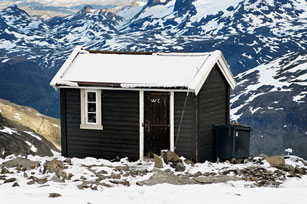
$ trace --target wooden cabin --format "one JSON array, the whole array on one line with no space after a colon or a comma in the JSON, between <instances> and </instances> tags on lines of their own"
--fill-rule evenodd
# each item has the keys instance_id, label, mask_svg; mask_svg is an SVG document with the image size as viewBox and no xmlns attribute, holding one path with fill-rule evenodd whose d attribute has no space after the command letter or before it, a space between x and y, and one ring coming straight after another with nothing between
<instances>
[{"instance_id":1,"label":"wooden cabin","mask_svg":"<svg viewBox=\"0 0 307 204\"><path fill-rule=\"evenodd\" d=\"M89 156L98 158L113 159L118 156L127 157L131 160L137 160L146 157L152 157L153 153L160 154L161 150L168 149L196 162L215 159L215 142L212 128L213 124L229 124L229 114L230 88L237 86L234 78L221 52L217 51L204 53L148 53L95 51L85 50L81 47L76 47L50 83L56 90L60 88L61 120L61 135L62 155L70 157L85 157Z\"/></svg>"}]
</instances>

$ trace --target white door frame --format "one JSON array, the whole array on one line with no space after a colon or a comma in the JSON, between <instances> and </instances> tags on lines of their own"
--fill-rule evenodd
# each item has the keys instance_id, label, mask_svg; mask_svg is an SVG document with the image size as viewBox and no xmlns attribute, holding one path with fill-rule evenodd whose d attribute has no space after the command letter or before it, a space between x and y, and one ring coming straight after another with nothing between
<instances>
[{"instance_id":1,"label":"white door frame","mask_svg":"<svg viewBox=\"0 0 307 204\"><path fill-rule=\"evenodd\" d=\"M142 161L144 158L144 90L140 90L139 93L139 157ZM174 151L174 91L162 91L165 92L170 92L170 151Z\"/></svg>"}]
</instances>

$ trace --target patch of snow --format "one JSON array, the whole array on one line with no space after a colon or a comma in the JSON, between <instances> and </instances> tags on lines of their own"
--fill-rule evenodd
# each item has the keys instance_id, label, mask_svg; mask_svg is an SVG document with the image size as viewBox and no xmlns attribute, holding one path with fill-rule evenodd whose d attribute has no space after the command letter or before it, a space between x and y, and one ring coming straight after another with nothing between
<instances>
[{"instance_id":1,"label":"patch of snow","mask_svg":"<svg viewBox=\"0 0 307 204\"><path fill-rule=\"evenodd\" d=\"M263 108L259 107L258 107L254 109L251 107L249 108L251 109L249 109L252 114L253 114L259 110Z\"/></svg>"},{"instance_id":2,"label":"patch of snow","mask_svg":"<svg viewBox=\"0 0 307 204\"><path fill-rule=\"evenodd\" d=\"M25 141L26 144L30 147L31 147L31 151L33 152L37 152L37 148L31 143L29 141Z\"/></svg>"},{"instance_id":3,"label":"patch of snow","mask_svg":"<svg viewBox=\"0 0 307 204\"><path fill-rule=\"evenodd\" d=\"M17 133L17 131L12 129L5 126L4 127L3 125L4 129L0 130L0 132L2 132L12 135L13 133Z\"/></svg>"},{"instance_id":4,"label":"patch of snow","mask_svg":"<svg viewBox=\"0 0 307 204\"><path fill-rule=\"evenodd\" d=\"M9 58L2 60L2 63L4 63L10 60Z\"/></svg>"},{"instance_id":5,"label":"patch of snow","mask_svg":"<svg viewBox=\"0 0 307 204\"><path fill-rule=\"evenodd\" d=\"M60 156L62 154L59 152L55 151L51 149L52 154L55 156Z\"/></svg>"},{"instance_id":6,"label":"patch of snow","mask_svg":"<svg viewBox=\"0 0 307 204\"><path fill-rule=\"evenodd\" d=\"M36 139L41 141L42 140L41 137L40 137L36 135L32 132L28 131L24 131L24 133L25 133L35 138L36 138Z\"/></svg>"},{"instance_id":7,"label":"patch of snow","mask_svg":"<svg viewBox=\"0 0 307 204\"><path fill-rule=\"evenodd\" d=\"M53 124L54 127L58 127L58 125L57 124Z\"/></svg>"}]
</instances>

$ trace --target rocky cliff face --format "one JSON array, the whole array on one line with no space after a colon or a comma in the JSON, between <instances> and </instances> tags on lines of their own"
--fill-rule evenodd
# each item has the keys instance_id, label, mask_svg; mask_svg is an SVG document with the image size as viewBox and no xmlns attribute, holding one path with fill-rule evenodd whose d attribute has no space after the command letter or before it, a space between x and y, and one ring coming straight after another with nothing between
<instances>
[{"instance_id":1,"label":"rocky cliff face","mask_svg":"<svg viewBox=\"0 0 307 204\"><path fill-rule=\"evenodd\" d=\"M31 155L51 156L55 152L59 151L60 147L60 121L57 119L45 116L41 114L32 108L28 107L22 106L17 105L5 100L0 99L0 157L4 157L11 154L19 155L33 154Z\"/></svg>"}]
</instances>

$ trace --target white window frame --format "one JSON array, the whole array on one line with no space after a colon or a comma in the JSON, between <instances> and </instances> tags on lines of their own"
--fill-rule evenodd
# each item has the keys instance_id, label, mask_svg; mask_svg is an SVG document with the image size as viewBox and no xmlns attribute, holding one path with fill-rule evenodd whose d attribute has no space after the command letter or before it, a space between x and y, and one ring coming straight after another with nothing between
<instances>
[{"instance_id":1,"label":"white window frame","mask_svg":"<svg viewBox=\"0 0 307 204\"><path fill-rule=\"evenodd\" d=\"M102 121L101 114L102 116L101 107L101 90L85 89L80 89L80 93L81 115L81 120L80 129L90 129L103 130ZM95 100L96 106L96 123L92 123L88 122L88 107L87 109L88 103L88 94L89 92L93 92L96 93L96 102Z\"/></svg>"}]
</instances>

